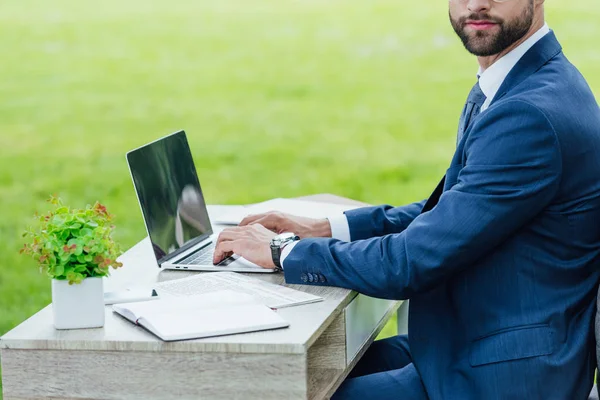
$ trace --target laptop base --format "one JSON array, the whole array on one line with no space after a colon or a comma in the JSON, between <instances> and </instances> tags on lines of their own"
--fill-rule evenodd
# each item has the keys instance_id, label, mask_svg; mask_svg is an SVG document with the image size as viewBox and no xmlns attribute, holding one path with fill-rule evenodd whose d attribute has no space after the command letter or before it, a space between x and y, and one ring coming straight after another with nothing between
<instances>
[{"instance_id":1,"label":"laptop base","mask_svg":"<svg viewBox=\"0 0 600 400\"><path fill-rule=\"evenodd\" d=\"M246 267L241 267L223 266L223 267L208 265L164 265L160 266L164 269L169 270L196 271L215 272L226 271L233 272L256 273L274 273L278 271L275 269L260 268Z\"/></svg>"}]
</instances>

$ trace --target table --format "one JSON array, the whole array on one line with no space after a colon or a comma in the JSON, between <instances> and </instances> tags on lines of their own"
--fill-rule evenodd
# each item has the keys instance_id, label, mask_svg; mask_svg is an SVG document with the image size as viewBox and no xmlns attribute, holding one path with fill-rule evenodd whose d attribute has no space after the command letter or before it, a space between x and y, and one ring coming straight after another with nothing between
<instances>
[{"instance_id":1,"label":"table","mask_svg":"<svg viewBox=\"0 0 600 400\"><path fill-rule=\"evenodd\" d=\"M106 307L106 322L104 328L64 331L55 330L52 324L52 309L50 304L0 339L4 400L45 399L323 399L332 395L402 302L374 299L342 288L290 285L295 289L322 296L323 302L282 309L277 312L291 324L289 328L276 330L167 343L113 313L110 307ZM105 282L105 290L114 290L136 284L151 284L155 282L186 277L195 273L180 271L161 271L157 266L147 237L127 251L120 259L125 267L114 272ZM350 204L357 202L331 195L314 195L303 199ZM251 276L284 285L283 274L252 274ZM400 313L399 329L405 332L405 302ZM212 215L221 211L221 207L208 207Z\"/></svg>"}]
</instances>

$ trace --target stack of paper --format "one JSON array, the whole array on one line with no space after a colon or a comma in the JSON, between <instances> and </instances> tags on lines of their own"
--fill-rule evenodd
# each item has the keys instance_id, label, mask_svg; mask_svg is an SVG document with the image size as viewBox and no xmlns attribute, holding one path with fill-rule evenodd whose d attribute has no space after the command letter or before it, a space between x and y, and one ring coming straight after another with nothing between
<instances>
[{"instance_id":1,"label":"stack of paper","mask_svg":"<svg viewBox=\"0 0 600 400\"><path fill-rule=\"evenodd\" d=\"M213 222L217 224L222 224L237 225L248 215L264 213L271 211L277 211L297 216L320 219L330 217L334 215L341 214L345 211L358 208L354 206L292 199L277 198L260 203L248 206L240 207L213 218Z\"/></svg>"},{"instance_id":2,"label":"stack of paper","mask_svg":"<svg viewBox=\"0 0 600 400\"><path fill-rule=\"evenodd\" d=\"M240 294L244 294L252 296L255 300L271 308L275 309L317 302L324 300L321 297L283 286L274 284L233 272L215 272L211 273L200 273L196 275L185 278L162 282L156 285L155 289L160 296L186 296L209 293L222 290L230 290Z\"/></svg>"}]
</instances>

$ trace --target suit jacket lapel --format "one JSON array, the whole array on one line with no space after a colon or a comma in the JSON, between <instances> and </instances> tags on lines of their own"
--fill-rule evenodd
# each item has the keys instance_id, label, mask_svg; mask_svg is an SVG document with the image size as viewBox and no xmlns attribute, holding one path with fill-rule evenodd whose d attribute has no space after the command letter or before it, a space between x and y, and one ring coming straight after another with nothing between
<instances>
[{"instance_id":1,"label":"suit jacket lapel","mask_svg":"<svg viewBox=\"0 0 600 400\"><path fill-rule=\"evenodd\" d=\"M553 31L551 31L541 39L528 50L512 69L504 81L490 105L499 100L511 90L531 75L536 72L544 65L562 51L562 49Z\"/></svg>"},{"instance_id":2,"label":"suit jacket lapel","mask_svg":"<svg viewBox=\"0 0 600 400\"><path fill-rule=\"evenodd\" d=\"M513 88L515 87L528 77L537 71L550 60L562 51L562 49L553 31L552 31L541 39L530 49L523 56L507 76L500 88L497 94L491 102L490 106L501 98ZM422 213L428 212L436 206L444 190L445 175L427 201L421 212ZM456 149L462 151L462 145Z\"/></svg>"}]
</instances>

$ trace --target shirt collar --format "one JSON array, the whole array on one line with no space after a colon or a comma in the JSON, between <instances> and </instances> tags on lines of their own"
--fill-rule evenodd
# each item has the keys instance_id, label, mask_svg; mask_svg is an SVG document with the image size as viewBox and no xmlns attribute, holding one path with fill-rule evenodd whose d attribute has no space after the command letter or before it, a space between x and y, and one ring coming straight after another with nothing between
<instances>
[{"instance_id":1,"label":"shirt collar","mask_svg":"<svg viewBox=\"0 0 600 400\"><path fill-rule=\"evenodd\" d=\"M541 28L529 38L517 47L498 60L484 71L480 66L478 73L479 83L482 91L486 97L489 103L497 93L505 79L513 68L528 50L543 37L551 31L546 23Z\"/></svg>"}]
</instances>

